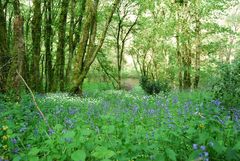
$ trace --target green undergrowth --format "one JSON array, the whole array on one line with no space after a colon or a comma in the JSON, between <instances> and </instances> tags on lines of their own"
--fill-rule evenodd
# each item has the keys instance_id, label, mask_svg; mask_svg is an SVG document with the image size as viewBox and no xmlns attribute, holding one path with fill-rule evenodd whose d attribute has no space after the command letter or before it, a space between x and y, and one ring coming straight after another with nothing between
<instances>
[{"instance_id":1,"label":"green undergrowth","mask_svg":"<svg viewBox=\"0 0 240 161\"><path fill-rule=\"evenodd\" d=\"M131 92L110 90L112 89L93 91L92 85L89 90L85 93L84 98L73 97L63 93L36 95L36 99L39 106L47 119L48 125L43 121L41 116L36 109L29 95L22 95L21 101L16 103L10 102L0 101L0 126L1 130L0 135L1 139L0 144L0 160L29 161L85 161L106 161L113 160L126 161L130 160L141 161L155 160L156 161L184 161L211 160L215 161L228 160L240 160L240 141L239 130L240 132L239 114L239 110L226 111L221 104L221 100L213 100L211 94L203 91L185 92L172 92L167 95L160 94L156 96L145 96L138 87Z\"/></svg>"}]
</instances>

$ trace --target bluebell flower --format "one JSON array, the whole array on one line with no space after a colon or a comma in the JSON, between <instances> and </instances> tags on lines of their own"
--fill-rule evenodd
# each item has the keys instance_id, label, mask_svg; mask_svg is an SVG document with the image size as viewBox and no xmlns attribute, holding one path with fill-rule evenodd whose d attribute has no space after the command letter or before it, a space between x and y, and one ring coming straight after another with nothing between
<instances>
[{"instance_id":1,"label":"bluebell flower","mask_svg":"<svg viewBox=\"0 0 240 161\"><path fill-rule=\"evenodd\" d=\"M207 157L209 156L209 153L208 152L204 152L204 156Z\"/></svg>"},{"instance_id":2,"label":"bluebell flower","mask_svg":"<svg viewBox=\"0 0 240 161\"><path fill-rule=\"evenodd\" d=\"M16 138L11 138L11 142L14 144L17 144L17 142Z\"/></svg>"},{"instance_id":3,"label":"bluebell flower","mask_svg":"<svg viewBox=\"0 0 240 161\"><path fill-rule=\"evenodd\" d=\"M178 103L178 97L176 97L178 96L174 97L172 103L174 104Z\"/></svg>"},{"instance_id":4,"label":"bluebell flower","mask_svg":"<svg viewBox=\"0 0 240 161\"><path fill-rule=\"evenodd\" d=\"M155 110L153 109L151 109L148 111L150 115L153 115L155 112Z\"/></svg>"},{"instance_id":5,"label":"bluebell flower","mask_svg":"<svg viewBox=\"0 0 240 161\"><path fill-rule=\"evenodd\" d=\"M69 108L69 114L72 115L76 114L78 111L79 110L75 108L71 108L70 110Z\"/></svg>"},{"instance_id":6,"label":"bluebell flower","mask_svg":"<svg viewBox=\"0 0 240 161\"><path fill-rule=\"evenodd\" d=\"M193 149L196 150L198 149L198 145L197 144L193 144Z\"/></svg>"},{"instance_id":7,"label":"bluebell flower","mask_svg":"<svg viewBox=\"0 0 240 161\"><path fill-rule=\"evenodd\" d=\"M27 144L27 148L31 148L31 144Z\"/></svg>"},{"instance_id":8,"label":"bluebell flower","mask_svg":"<svg viewBox=\"0 0 240 161\"><path fill-rule=\"evenodd\" d=\"M27 129L25 125L21 128L20 128L19 132L20 130L20 134L21 133L25 132Z\"/></svg>"},{"instance_id":9,"label":"bluebell flower","mask_svg":"<svg viewBox=\"0 0 240 161\"><path fill-rule=\"evenodd\" d=\"M54 130L50 128L48 131L49 135L52 135L56 132Z\"/></svg>"},{"instance_id":10,"label":"bluebell flower","mask_svg":"<svg viewBox=\"0 0 240 161\"><path fill-rule=\"evenodd\" d=\"M138 106L134 106L133 111L135 113L137 113L139 108Z\"/></svg>"},{"instance_id":11,"label":"bluebell flower","mask_svg":"<svg viewBox=\"0 0 240 161\"><path fill-rule=\"evenodd\" d=\"M221 103L219 99L211 101L217 106L220 106Z\"/></svg>"},{"instance_id":12,"label":"bluebell flower","mask_svg":"<svg viewBox=\"0 0 240 161\"><path fill-rule=\"evenodd\" d=\"M202 145L201 147L200 145L201 150L204 151L206 150L206 147Z\"/></svg>"}]
</instances>

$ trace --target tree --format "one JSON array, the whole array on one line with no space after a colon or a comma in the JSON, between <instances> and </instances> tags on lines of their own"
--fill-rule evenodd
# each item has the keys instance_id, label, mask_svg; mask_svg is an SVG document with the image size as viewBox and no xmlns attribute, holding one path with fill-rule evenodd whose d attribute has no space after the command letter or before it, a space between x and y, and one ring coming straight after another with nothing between
<instances>
[{"instance_id":1,"label":"tree","mask_svg":"<svg viewBox=\"0 0 240 161\"><path fill-rule=\"evenodd\" d=\"M31 81L32 89L38 92L40 92L42 87L42 81L40 75L40 63L41 45L41 29L42 21L41 4L41 0L33 0L33 9L32 28L32 53L31 72Z\"/></svg>"},{"instance_id":2,"label":"tree","mask_svg":"<svg viewBox=\"0 0 240 161\"><path fill-rule=\"evenodd\" d=\"M52 0L46 0L44 1L45 9L45 20L44 37L45 55L46 59L45 64L45 92L47 92L52 91L53 87L53 75L52 58L52 40L53 36L52 21Z\"/></svg>"},{"instance_id":3,"label":"tree","mask_svg":"<svg viewBox=\"0 0 240 161\"><path fill-rule=\"evenodd\" d=\"M137 14L136 17L133 21L134 22L130 22L130 24L125 24L128 23L124 21L130 21L127 19L128 14L134 14L131 12L131 8L136 8L136 3L127 2L127 0L124 4L123 0L117 11L117 19L118 23L115 37L116 41L116 45L117 61L117 79L118 89L121 89L122 71L124 55L124 52L127 39L133 28L137 23L139 14L138 16Z\"/></svg>"},{"instance_id":4,"label":"tree","mask_svg":"<svg viewBox=\"0 0 240 161\"><path fill-rule=\"evenodd\" d=\"M107 19L106 24L103 31L99 41L99 45L96 45L97 23L97 14L98 0L93 1L91 0L87 0L86 3L86 11L85 15L86 15L84 23L83 22L82 35L79 44L79 46L75 60L73 79L73 86L71 90L72 93L82 96L82 86L85 78L91 66L103 44L113 15L120 1L121 0L115 0L111 9L111 11Z\"/></svg>"},{"instance_id":5,"label":"tree","mask_svg":"<svg viewBox=\"0 0 240 161\"><path fill-rule=\"evenodd\" d=\"M84 0L80 1L80 13L77 17L77 20L76 17L76 0L71 0L70 11L71 16L70 19L69 36L69 50L68 61L66 71L66 77L65 75L66 80L66 84L69 84L70 82L70 80L71 74L74 55L74 54L76 50L77 43L79 42L81 32L82 22L83 16L85 9L86 0Z\"/></svg>"},{"instance_id":6,"label":"tree","mask_svg":"<svg viewBox=\"0 0 240 161\"><path fill-rule=\"evenodd\" d=\"M62 0L60 16L59 20L58 35L58 45L57 50L56 65L55 74L57 82L56 83L57 88L55 89L60 89L60 91L64 91L64 85L65 79L64 75L65 67L65 50L66 28L66 24L68 12L69 0Z\"/></svg>"},{"instance_id":7,"label":"tree","mask_svg":"<svg viewBox=\"0 0 240 161\"><path fill-rule=\"evenodd\" d=\"M17 70L19 73L19 74L26 78L25 73L25 68L26 64L25 63L25 49L24 30L24 21L20 11L20 5L19 0L15 0L13 1L14 13L14 18L13 33L14 31L13 38L13 52L11 68L8 75L8 87L15 90L17 95L19 95L21 82L20 78L16 72Z\"/></svg>"},{"instance_id":8,"label":"tree","mask_svg":"<svg viewBox=\"0 0 240 161\"><path fill-rule=\"evenodd\" d=\"M7 27L6 19L4 9L4 3L3 5L2 0L0 0L0 34L0 93L2 93L6 91L6 85L7 77L9 66L9 56L7 42L7 31L6 27Z\"/></svg>"}]
</instances>

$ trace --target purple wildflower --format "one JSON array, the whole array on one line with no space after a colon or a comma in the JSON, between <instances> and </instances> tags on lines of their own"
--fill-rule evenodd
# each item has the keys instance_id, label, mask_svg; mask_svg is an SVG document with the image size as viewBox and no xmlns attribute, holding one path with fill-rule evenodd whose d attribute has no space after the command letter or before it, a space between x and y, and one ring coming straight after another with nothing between
<instances>
[{"instance_id":1,"label":"purple wildflower","mask_svg":"<svg viewBox=\"0 0 240 161\"><path fill-rule=\"evenodd\" d=\"M69 110L69 114L72 115L76 114L78 111L76 108L72 108L70 109Z\"/></svg>"},{"instance_id":2,"label":"purple wildflower","mask_svg":"<svg viewBox=\"0 0 240 161\"><path fill-rule=\"evenodd\" d=\"M207 157L209 156L209 153L208 152L204 152L204 156Z\"/></svg>"},{"instance_id":3,"label":"purple wildflower","mask_svg":"<svg viewBox=\"0 0 240 161\"><path fill-rule=\"evenodd\" d=\"M22 133L26 131L27 129L25 125L19 130L20 132L21 133Z\"/></svg>"},{"instance_id":4,"label":"purple wildflower","mask_svg":"<svg viewBox=\"0 0 240 161\"><path fill-rule=\"evenodd\" d=\"M11 142L14 144L17 144L17 142L16 138L11 138Z\"/></svg>"},{"instance_id":5,"label":"purple wildflower","mask_svg":"<svg viewBox=\"0 0 240 161\"><path fill-rule=\"evenodd\" d=\"M196 150L198 149L198 145L197 144L193 144L193 149Z\"/></svg>"},{"instance_id":6,"label":"purple wildflower","mask_svg":"<svg viewBox=\"0 0 240 161\"><path fill-rule=\"evenodd\" d=\"M214 103L212 104L214 104L218 107L219 107L221 103L219 99L211 101Z\"/></svg>"},{"instance_id":7,"label":"purple wildflower","mask_svg":"<svg viewBox=\"0 0 240 161\"><path fill-rule=\"evenodd\" d=\"M49 135L52 135L56 132L54 130L50 128L48 131Z\"/></svg>"},{"instance_id":8,"label":"purple wildflower","mask_svg":"<svg viewBox=\"0 0 240 161\"><path fill-rule=\"evenodd\" d=\"M204 146L200 146L201 150L204 151L206 150L206 147Z\"/></svg>"}]
</instances>

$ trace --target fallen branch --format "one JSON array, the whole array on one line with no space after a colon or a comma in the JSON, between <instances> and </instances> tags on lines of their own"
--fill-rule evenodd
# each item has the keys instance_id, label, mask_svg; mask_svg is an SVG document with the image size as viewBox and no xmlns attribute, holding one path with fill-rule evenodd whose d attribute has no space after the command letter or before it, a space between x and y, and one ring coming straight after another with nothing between
<instances>
[{"instance_id":1,"label":"fallen branch","mask_svg":"<svg viewBox=\"0 0 240 161\"><path fill-rule=\"evenodd\" d=\"M43 113L39 107L34 96L33 92L32 91L24 79L18 71L15 72L18 74L18 75L22 80L25 86L26 86L30 93L32 97L32 99L34 103L35 106L42 117L44 121L48 127L50 129L51 129L48 123L46 118L45 117Z\"/></svg>"}]
</instances>

